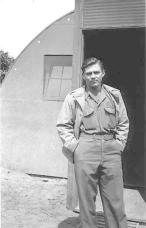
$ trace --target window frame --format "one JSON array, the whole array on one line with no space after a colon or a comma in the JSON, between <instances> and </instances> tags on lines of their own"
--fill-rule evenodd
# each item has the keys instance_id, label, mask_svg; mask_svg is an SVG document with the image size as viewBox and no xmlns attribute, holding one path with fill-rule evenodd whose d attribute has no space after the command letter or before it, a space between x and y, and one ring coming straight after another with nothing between
<instances>
[{"instance_id":1,"label":"window frame","mask_svg":"<svg viewBox=\"0 0 146 228\"><path fill-rule=\"evenodd\" d=\"M46 101L63 101L65 97L57 96L51 97L47 96L47 90L51 76L48 71L48 76L46 76L47 74L46 67L45 63L46 65L45 57L61 57L59 58L66 57L70 57L71 59L71 68L73 68L72 61L73 63L73 55L63 55L65 54L61 55L60 54L58 55L51 55L45 54L44 56L43 67L44 65L43 71L44 69L43 76L43 99ZM72 75L71 77L70 79L69 79L61 77L62 78L60 78L55 77L51 79L56 80L60 79L62 85L62 81L70 81L71 83L71 87L72 89ZM57 64L55 65L54 63L54 65L50 63L50 68L54 66L57 66ZM62 67L65 67L65 65L62 65ZM72 69L72 74L73 76L73 71Z\"/></svg>"}]
</instances>

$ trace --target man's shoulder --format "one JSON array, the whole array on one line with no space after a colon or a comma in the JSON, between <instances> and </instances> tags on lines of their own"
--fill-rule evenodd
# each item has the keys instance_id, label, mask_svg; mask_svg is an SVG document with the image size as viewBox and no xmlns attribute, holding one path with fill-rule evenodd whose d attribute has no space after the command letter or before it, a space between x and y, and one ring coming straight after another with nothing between
<instances>
[{"instance_id":1,"label":"man's shoulder","mask_svg":"<svg viewBox=\"0 0 146 228\"><path fill-rule=\"evenodd\" d=\"M118 89L105 84L103 84L103 87L109 92L115 94L119 94L120 92L120 90Z\"/></svg>"},{"instance_id":2,"label":"man's shoulder","mask_svg":"<svg viewBox=\"0 0 146 228\"><path fill-rule=\"evenodd\" d=\"M66 95L65 100L66 101L70 103L74 102L74 101L79 99L83 97L84 97L85 91L84 87L79 87L81 88L78 88L72 91Z\"/></svg>"},{"instance_id":3,"label":"man's shoulder","mask_svg":"<svg viewBox=\"0 0 146 228\"><path fill-rule=\"evenodd\" d=\"M79 87L81 88L78 88L70 92L69 95L73 96L74 97L78 97L83 95L85 90L84 87Z\"/></svg>"}]
</instances>

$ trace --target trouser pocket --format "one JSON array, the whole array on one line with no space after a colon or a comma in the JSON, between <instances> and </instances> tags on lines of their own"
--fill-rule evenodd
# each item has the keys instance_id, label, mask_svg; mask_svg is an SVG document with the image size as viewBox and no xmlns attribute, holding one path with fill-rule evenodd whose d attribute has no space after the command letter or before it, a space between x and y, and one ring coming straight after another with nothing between
<instances>
[{"instance_id":1,"label":"trouser pocket","mask_svg":"<svg viewBox=\"0 0 146 228\"><path fill-rule=\"evenodd\" d=\"M118 148L116 149L122 152L124 150L124 146L122 144L118 139L114 139L115 147L116 148Z\"/></svg>"}]
</instances>

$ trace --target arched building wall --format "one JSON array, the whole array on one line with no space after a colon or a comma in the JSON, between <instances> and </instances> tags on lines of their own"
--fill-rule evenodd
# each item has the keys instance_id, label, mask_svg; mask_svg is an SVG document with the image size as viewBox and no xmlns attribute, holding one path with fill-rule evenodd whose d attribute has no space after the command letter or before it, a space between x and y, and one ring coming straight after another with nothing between
<instances>
[{"instance_id":1,"label":"arched building wall","mask_svg":"<svg viewBox=\"0 0 146 228\"><path fill-rule=\"evenodd\" d=\"M21 99L19 98L26 99L42 99L43 82L44 72L44 55L72 55L73 51L73 13L71 13L62 18L54 23L48 27L35 38L23 51L18 57L15 63L12 68L7 75L3 85L1 93L1 97L6 99L7 98L14 99L12 98Z\"/></svg>"},{"instance_id":2,"label":"arched building wall","mask_svg":"<svg viewBox=\"0 0 146 228\"><path fill-rule=\"evenodd\" d=\"M61 149L61 142L58 136L55 125L56 125L56 119L62 103L61 101L51 101L44 99L43 95L44 77L44 55L73 55L73 20L74 14L70 13L57 21L43 31L26 47L16 60L15 63L7 75L1 89L1 102L2 110L1 114L2 132L2 165L9 168L22 171L28 173L43 175L67 177L67 161L62 154Z\"/></svg>"}]
</instances>

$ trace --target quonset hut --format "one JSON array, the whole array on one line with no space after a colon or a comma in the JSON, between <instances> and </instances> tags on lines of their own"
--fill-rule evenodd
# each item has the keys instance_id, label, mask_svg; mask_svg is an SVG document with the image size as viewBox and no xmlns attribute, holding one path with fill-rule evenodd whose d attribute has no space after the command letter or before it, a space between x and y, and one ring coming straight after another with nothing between
<instances>
[{"instance_id":1,"label":"quonset hut","mask_svg":"<svg viewBox=\"0 0 146 228\"><path fill-rule=\"evenodd\" d=\"M2 138L2 161L3 165L9 168L19 170L27 173L63 177L67 177L67 162L61 152L61 144L56 129L56 118L65 95L71 90L72 84L72 66L73 44L73 13L69 13L49 26L36 37L22 52L15 61L15 63L7 75L1 89L2 107L2 123L3 127Z\"/></svg>"},{"instance_id":2,"label":"quonset hut","mask_svg":"<svg viewBox=\"0 0 146 228\"><path fill-rule=\"evenodd\" d=\"M4 82L1 90L2 104L2 115L3 131L2 146L3 154L2 159L3 165L9 168L20 170L26 173L63 177L67 177L67 160L62 156L61 149L61 144L56 131L56 119L65 95L71 90L81 85L81 66L83 59L90 56L94 56L103 60L105 64L107 74L106 83L121 90L127 109L130 122L130 131L127 146L122 155L123 164L126 208L126 212L128 216L139 219L146 220L145 174L145 135L146 131L145 126L145 32L145 0L129 0L125 1L113 0L76 0L75 12L67 15L55 22L36 37L22 52L9 72ZM73 201L72 189L69 189L70 199ZM72 176L72 167L69 167L69 175Z\"/></svg>"}]
</instances>

